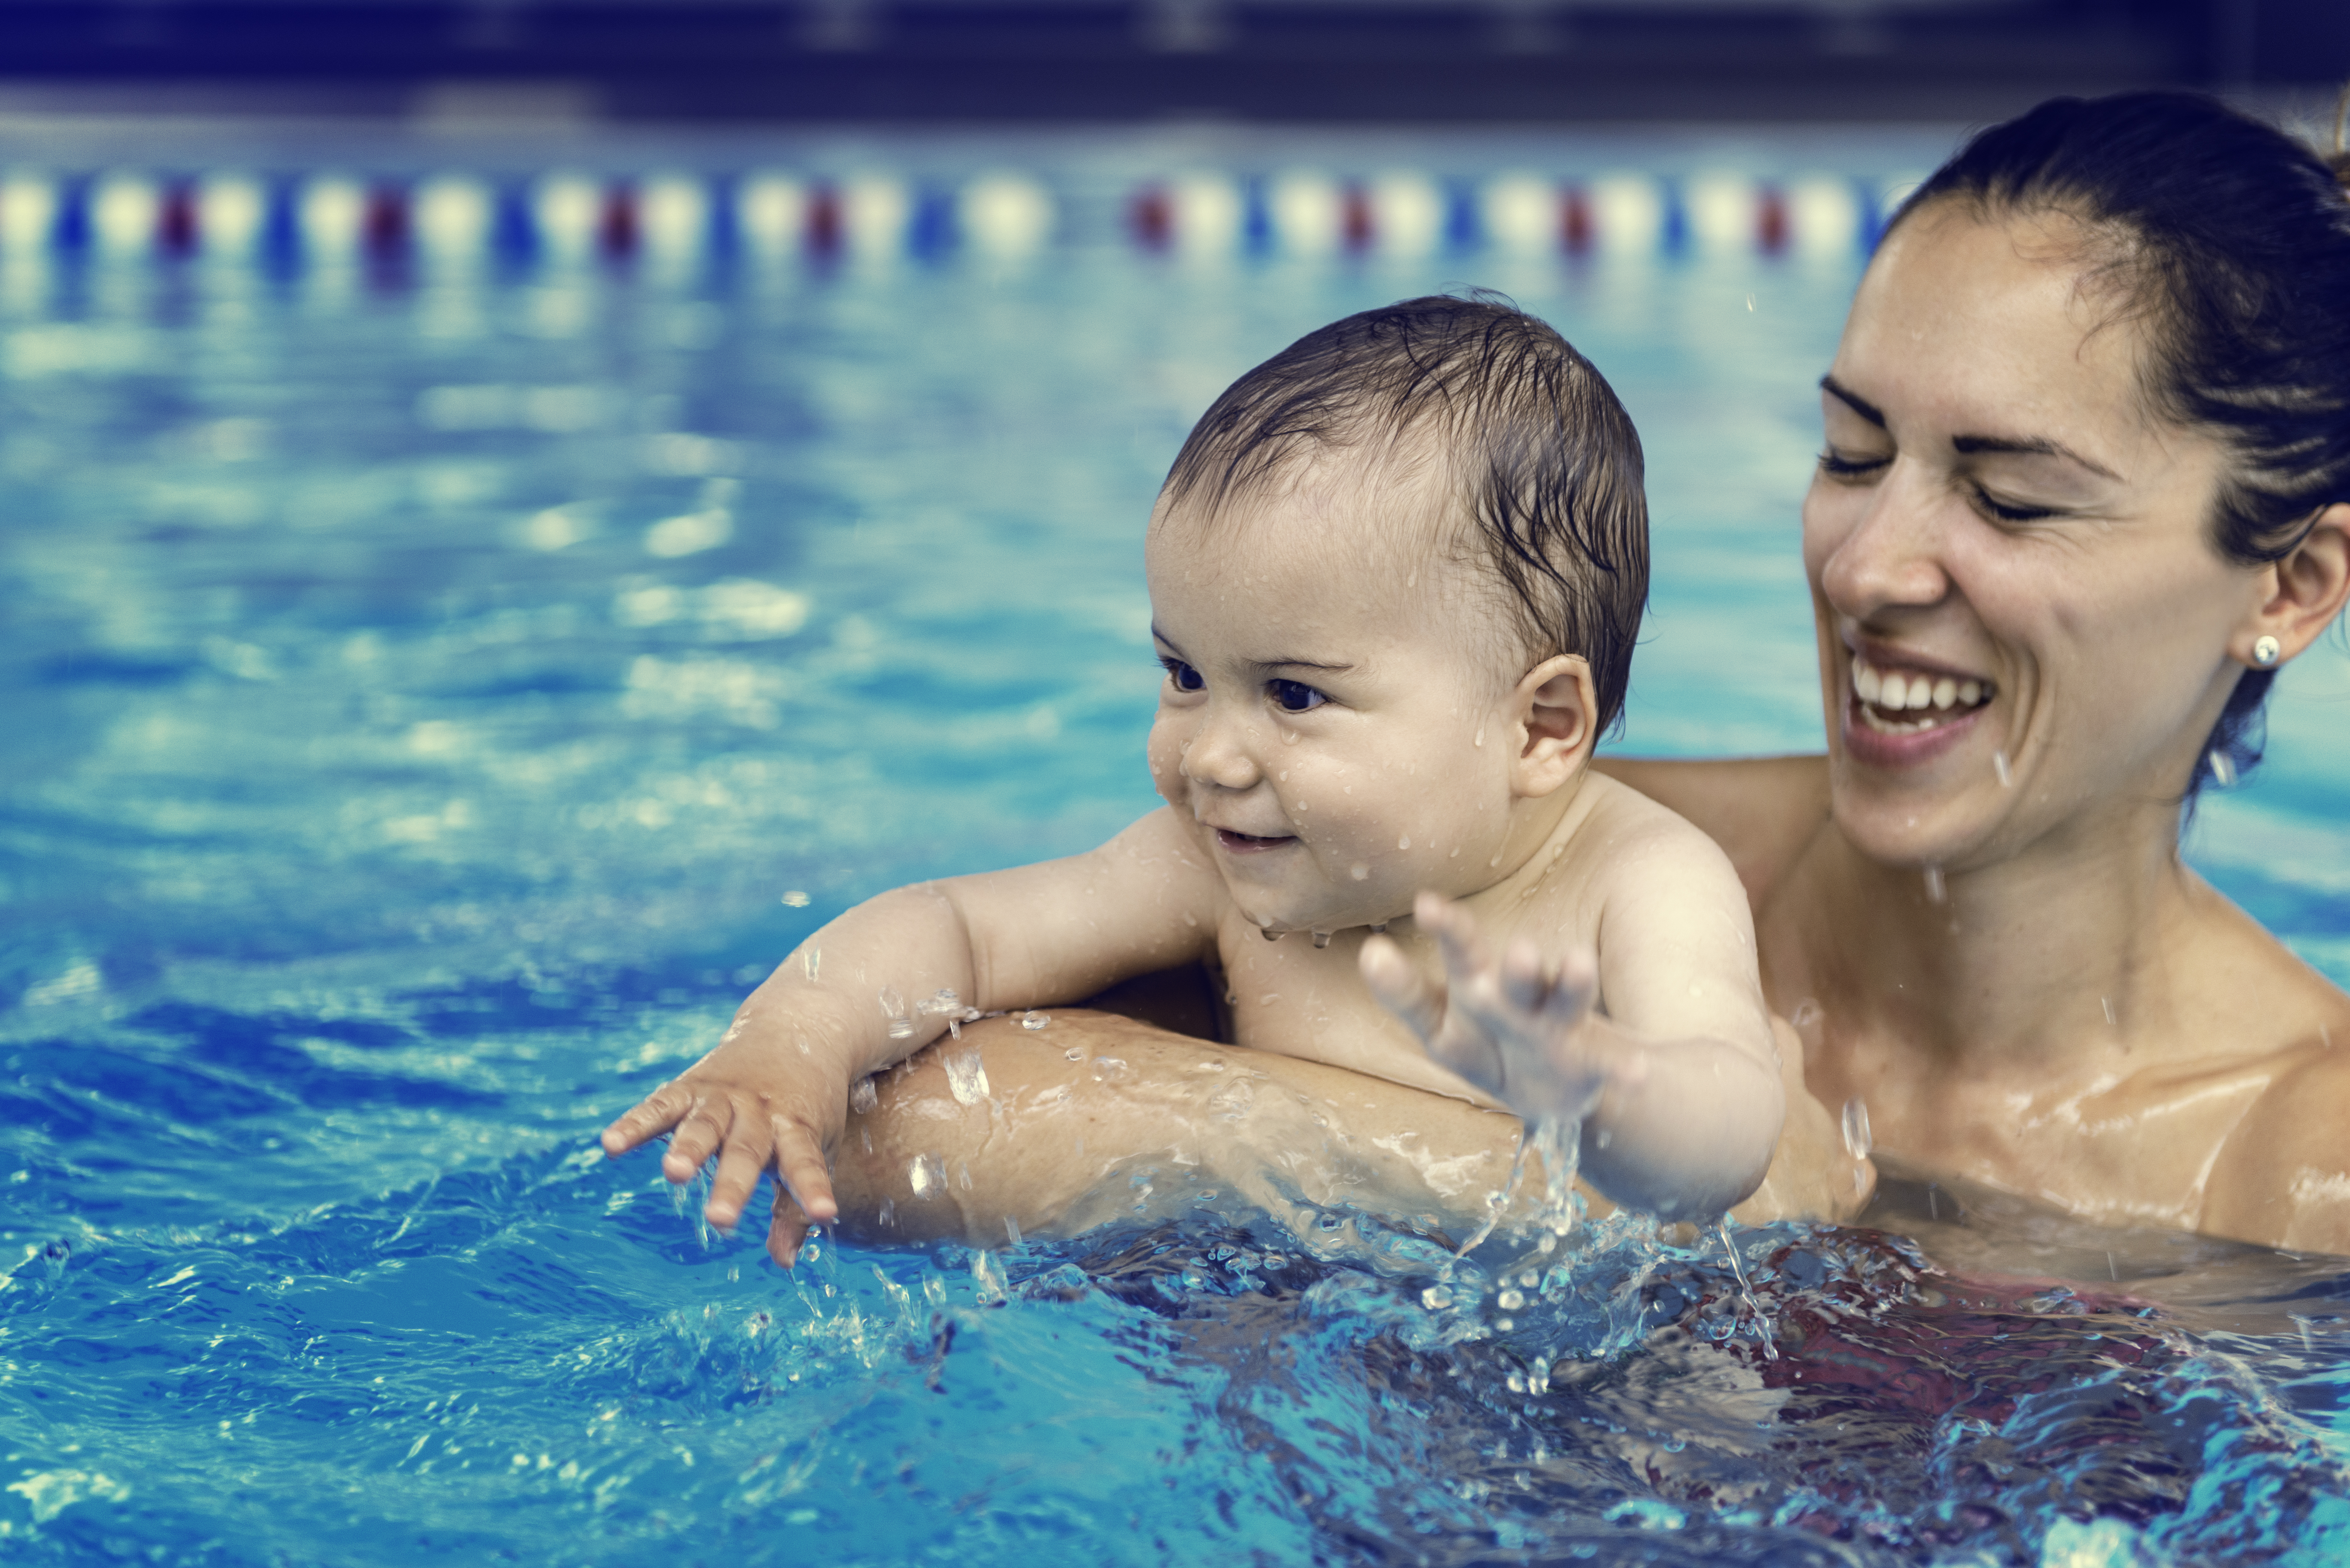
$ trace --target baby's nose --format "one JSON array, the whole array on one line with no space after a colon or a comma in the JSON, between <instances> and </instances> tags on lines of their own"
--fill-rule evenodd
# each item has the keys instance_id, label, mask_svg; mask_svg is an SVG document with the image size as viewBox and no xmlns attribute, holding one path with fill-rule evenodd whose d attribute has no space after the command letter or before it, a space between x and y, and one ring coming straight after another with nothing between
<instances>
[{"instance_id":1,"label":"baby's nose","mask_svg":"<svg viewBox=\"0 0 2350 1568\"><path fill-rule=\"evenodd\" d=\"M1180 767L1185 778L1223 789L1239 790L1252 787L1262 776L1242 731L1243 727L1211 722L1182 747Z\"/></svg>"}]
</instances>

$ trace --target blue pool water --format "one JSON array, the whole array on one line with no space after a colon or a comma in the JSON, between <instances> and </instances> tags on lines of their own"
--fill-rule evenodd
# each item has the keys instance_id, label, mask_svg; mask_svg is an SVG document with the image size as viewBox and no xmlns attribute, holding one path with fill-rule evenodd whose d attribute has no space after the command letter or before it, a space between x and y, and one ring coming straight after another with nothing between
<instances>
[{"instance_id":1,"label":"blue pool water","mask_svg":"<svg viewBox=\"0 0 2350 1568\"><path fill-rule=\"evenodd\" d=\"M1624 748L1689 755L1813 746L1820 721L1794 527L1826 362L1857 256L1559 260L1469 247L1412 261L1257 254L1204 265L1080 235L1029 256L644 272L555 262L469 274L13 257L0 270L0 662L7 733L0 820L0 1557L11 1563L805 1562L2103 1563L2337 1559L2350 1535L2345 1280L2325 1264L2160 1234L2094 1232L1978 1195L1893 1186L1868 1230L1741 1231L1754 1301L1742 1300L1720 1240L1680 1251L1629 1229L1587 1237L1570 1271L1504 1312L1495 1251L1430 1299L1439 1263L1401 1243L1354 1261L1219 1220L964 1254L824 1249L795 1276L694 1222L644 1157L608 1165L591 1141L608 1118L702 1050L772 960L846 904L912 877L1023 861L1092 844L1152 805L1139 754L1155 687L1137 543L1150 494L1190 421L1235 372L1344 311L1458 282L1499 286L1555 322L1615 380L1648 441L1658 570ZM2284 677L2265 772L2206 805L2192 850L2205 871L2336 981L2350 981L2350 661L2329 650ZM1587 156L1670 162L1688 149L1616 142ZM1880 144L1803 149L1883 173ZM1456 164L1530 156L1456 140ZM949 156L916 141L856 156Z\"/></svg>"}]
</instances>

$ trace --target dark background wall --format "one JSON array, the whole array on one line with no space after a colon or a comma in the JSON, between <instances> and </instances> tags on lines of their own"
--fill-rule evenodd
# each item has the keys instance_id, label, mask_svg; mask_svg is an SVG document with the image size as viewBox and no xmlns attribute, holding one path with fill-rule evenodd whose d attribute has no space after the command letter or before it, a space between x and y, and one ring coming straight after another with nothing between
<instances>
[{"instance_id":1,"label":"dark background wall","mask_svg":"<svg viewBox=\"0 0 2350 1568\"><path fill-rule=\"evenodd\" d=\"M1291 121L1950 119L2005 112L2052 93L2167 82L2231 89L2322 88L2350 76L2350 0L0 0L0 84L185 101L197 98L381 111L421 94L568 93L601 116L625 119L1052 120L1211 116Z\"/></svg>"}]
</instances>

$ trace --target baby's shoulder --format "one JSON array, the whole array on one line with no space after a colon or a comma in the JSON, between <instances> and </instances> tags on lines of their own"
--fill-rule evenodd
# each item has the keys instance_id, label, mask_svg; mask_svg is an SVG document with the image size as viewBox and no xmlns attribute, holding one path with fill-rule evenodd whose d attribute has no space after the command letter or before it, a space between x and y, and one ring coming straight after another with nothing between
<instances>
[{"instance_id":1,"label":"baby's shoulder","mask_svg":"<svg viewBox=\"0 0 2350 1568\"><path fill-rule=\"evenodd\" d=\"M1571 902L1602 916L1636 908L1681 910L1719 903L1746 911L1744 893L1729 857L1709 836L1674 811L1617 780L1590 773L1582 782L1575 809L1567 815L1544 852L1555 863L1543 879L1551 900Z\"/></svg>"}]
</instances>

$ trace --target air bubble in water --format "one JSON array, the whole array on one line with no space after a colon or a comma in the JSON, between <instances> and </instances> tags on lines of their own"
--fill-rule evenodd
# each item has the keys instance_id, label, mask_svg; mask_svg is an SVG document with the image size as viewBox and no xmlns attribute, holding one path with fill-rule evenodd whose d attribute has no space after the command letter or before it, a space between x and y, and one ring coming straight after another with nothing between
<instances>
[{"instance_id":1,"label":"air bubble in water","mask_svg":"<svg viewBox=\"0 0 2350 1568\"><path fill-rule=\"evenodd\" d=\"M2002 787L2012 787L2012 778L2009 761L2003 750L1994 751L1993 763L1994 770Z\"/></svg>"},{"instance_id":2,"label":"air bubble in water","mask_svg":"<svg viewBox=\"0 0 2350 1568\"><path fill-rule=\"evenodd\" d=\"M878 1090L873 1077L866 1076L858 1080L850 1091L849 1107L854 1114L866 1114L873 1111L878 1102Z\"/></svg>"},{"instance_id":3,"label":"air bubble in water","mask_svg":"<svg viewBox=\"0 0 2350 1568\"><path fill-rule=\"evenodd\" d=\"M1925 869L1923 875L1926 896L1930 903L1939 905L1945 902L1947 895L1944 877L1940 867L1929 865Z\"/></svg>"},{"instance_id":4,"label":"air bubble in water","mask_svg":"<svg viewBox=\"0 0 2350 1568\"><path fill-rule=\"evenodd\" d=\"M1045 1028L1050 1023L1049 1014L1032 1010L1022 1014L1021 1024L1024 1030L1040 1031Z\"/></svg>"},{"instance_id":5,"label":"air bubble in water","mask_svg":"<svg viewBox=\"0 0 2350 1568\"><path fill-rule=\"evenodd\" d=\"M1329 930L1317 930L1311 931L1312 945L1318 950L1326 949L1330 944L1332 934Z\"/></svg>"},{"instance_id":6,"label":"air bubble in water","mask_svg":"<svg viewBox=\"0 0 2350 1568\"><path fill-rule=\"evenodd\" d=\"M1432 1284L1422 1290L1421 1298L1423 1306L1429 1311L1440 1311L1451 1306L1453 1302L1453 1294L1450 1288L1442 1284Z\"/></svg>"},{"instance_id":7,"label":"air bubble in water","mask_svg":"<svg viewBox=\"0 0 2350 1568\"><path fill-rule=\"evenodd\" d=\"M1514 1312L1523 1307L1525 1299L1522 1293L1514 1287L1505 1287L1497 1293L1495 1304L1505 1311Z\"/></svg>"},{"instance_id":8,"label":"air bubble in water","mask_svg":"<svg viewBox=\"0 0 2350 1568\"><path fill-rule=\"evenodd\" d=\"M1841 1120L1843 1141L1850 1158L1856 1161L1867 1158L1873 1146L1868 1113L1864 1100L1856 1096L1847 1099L1843 1107Z\"/></svg>"}]
</instances>

